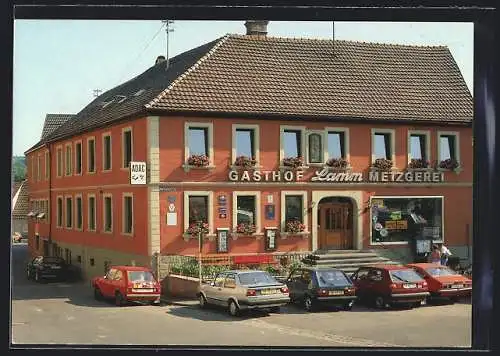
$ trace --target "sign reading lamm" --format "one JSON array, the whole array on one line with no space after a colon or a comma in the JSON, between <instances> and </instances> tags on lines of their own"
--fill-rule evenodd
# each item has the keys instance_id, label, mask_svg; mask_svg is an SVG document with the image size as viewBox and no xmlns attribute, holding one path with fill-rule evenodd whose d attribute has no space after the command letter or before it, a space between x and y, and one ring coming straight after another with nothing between
<instances>
[{"instance_id":1,"label":"sign reading lamm","mask_svg":"<svg viewBox=\"0 0 500 356\"><path fill-rule=\"evenodd\" d=\"M444 174L441 172L419 171L394 172L392 171L372 171L366 176L358 172L332 172L327 168L316 171L310 179L311 182L370 182L392 182L415 183L439 183L444 181ZM236 182L295 182L302 181L304 175L303 171L265 171L255 170L251 171L245 170L241 171L233 170L229 170L229 180Z\"/></svg>"}]
</instances>

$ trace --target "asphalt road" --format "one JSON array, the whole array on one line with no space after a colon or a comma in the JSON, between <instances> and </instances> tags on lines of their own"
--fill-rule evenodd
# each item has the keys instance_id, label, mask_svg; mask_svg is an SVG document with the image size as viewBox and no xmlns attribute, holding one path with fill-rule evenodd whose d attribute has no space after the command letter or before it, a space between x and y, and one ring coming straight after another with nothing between
<instances>
[{"instance_id":1,"label":"asphalt road","mask_svg":"<svg viewBox=\"0 0 500 356\"><path fill-rule=\"evenodd\" d=\"M155 345L163 347L173 345L216 346L251 346L354 347L471 347L471 304L459 303L452 305L432 305L410 310L393 310L381 311L355 306L351 312L327 310L307 314L296 306L286 306L279 314L253 313L237 318L230 317L225 311L216 309L200 310L194 301L175 302L160 306L130 306L119 308L110 303L95 301L88 283L80 284L53 283L41 284L26 280L24 269L26 257L26 246L16 244L13 249L12 325L11 338L14 347L18 344L58 344Z\"/></svg>"}]
</instances>

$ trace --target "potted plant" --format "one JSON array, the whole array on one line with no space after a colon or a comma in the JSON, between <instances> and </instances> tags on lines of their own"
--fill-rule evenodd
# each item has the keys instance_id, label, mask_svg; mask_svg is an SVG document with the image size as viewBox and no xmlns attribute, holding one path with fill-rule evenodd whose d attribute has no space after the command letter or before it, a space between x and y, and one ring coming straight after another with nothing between
<instances>
[{"instance_id":1,"label":"potted plant","mask_svg":"<svg viewBox=\"0 0 500 356\"><path fill-rule=\"evenodd\" d=\"M375 168L379 170L386 171L390 170L393 166L393 164L392 160L390 160L383 158L379 158L375 160L373 164L373 168Z\"/></svg>"},{"instance_id":2,"label":"potted plant","mask_svg":"<svg viewBox=\"0 0 500 356\"><path fill-rule=\"evenodd\" d=\"M421 159L411 159L411 160L408 165L408 168L415 169L420 169L427 168L429 167L429 163L427 160Z\"/></svg>"},{"instance_id":3,"label":"potted plant","mask_svg":"<svg viewBox=\"0 0 500 356\"><path fill-rule=\"evenodd\" d=\"M459 166L459 162L454 159L450 158L445 160L444 160L439 163L439 168L444 169L450 170L454 170L458 168Z\"/></svg>"},{"instance_id":4,"label":"potted plant","mask_svg":"<svg viewBox=\"0 0 500 356\"><path fill-rule=\"evenodd\" d=\"M187 161L188 165L192 166L201 167L205 167L209 165L209 158L205 155L191 155L188 159Z\"/></svg>"},{"instance_id":5,"label":"potted plant","mask_svg":"<svg viewBox=\"0 0 500 356\"><path fill-rule=\"evenodd\" d=\"M330 158L326 163L327 166L334 168L341 169L345 169L349 166L349 162L345 159L341 157L339 158Z\"/></svg>"},{"instance_id":6,"label":"potted plant","mask_svg":"<svg viewBox=\"0 0 500 356\"><path fill-rule=\"evenodd\" d=\"M236 158L234 164L236 166L246 168L254 167L256 164L256 160L252 157L242 155L237 157Z\"/></svg>"},{"instance_id":7,"label":"potted plant","mask_svg":"<svg viewBox=\"0 0 500 356\"><path fill-rule=\"evenodd\" d=\"M283 165L287 167L297 168L303 166L303 158L300 156L296 156L298 157L287 157L283 159Z\"/></svg>"},{"instance_id":8,"label":"potted plant","mask_svg":"<svg viewBox=\"0 0 500 356\"><path fill-rule=\"evenodd\" d=\"M304 231L305 230L305 226L303 223L296 219L290 219L292 220L288 220L285 225L285 232L292 233L299 233Z\"/></svg>"},{"instance_id":9,"label":"potted plant","mask_svg":"<svg viewBox=\"0 0 500 356\"><path fill-rule=\"evenodd\" d=\"M209 224L203 221L198 221L190 224L186 232L186 235L197 238L198 237L201 232L203 234L201 235L208 234L209 230Z\"/></svg>"},{"instance_id":10,"label":"potted plant","mask_svg":"<svg viewBox=\"0 0 500 356\"><path fill-rule=\"evenodd\" d=\"M256 231L256 227L253 223L245 222L246 223L241 223L237 225L232 238L236 239L238 235L251 235L255 233Z\"/></svg>"}]
</instances>

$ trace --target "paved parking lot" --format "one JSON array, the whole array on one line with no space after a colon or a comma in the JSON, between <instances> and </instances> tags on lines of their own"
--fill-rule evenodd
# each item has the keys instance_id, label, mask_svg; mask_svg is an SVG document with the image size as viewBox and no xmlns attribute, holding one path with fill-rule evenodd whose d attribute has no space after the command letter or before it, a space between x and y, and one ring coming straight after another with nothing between
<instances>
[{"instance_id":1,"label":"paved parking lot","mask_svg":"<svg viewBox=\"0 0 500 356\"><path fill-rule=\"evenodd\" d=\"M110 303L95 301L88 284L71 284L59 283L37 284L25 279L22 259L23 249L16 246L12 309L12 341L18 344L127 344L166 346L170 345L229 346L310 346L351 347L355 346L372 347L471 347L471 306L468 302L449 305L431 305L409 310L376 310L356 305L352 311L338 311L331 309L306 314L299 306L288 305L278 314L250 313L238 318L231 317L224 310L216 309L200 310L195 301L179 301L160 306L132 306L119 308Z\"/></svg>"}]
</instances>

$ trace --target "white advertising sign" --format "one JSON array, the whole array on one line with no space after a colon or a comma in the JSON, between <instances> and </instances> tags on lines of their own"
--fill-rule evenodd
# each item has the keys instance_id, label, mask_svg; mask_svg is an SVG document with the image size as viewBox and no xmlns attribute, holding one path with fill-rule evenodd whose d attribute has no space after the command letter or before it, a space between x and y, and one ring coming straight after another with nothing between
<instances>
[{"instance_id":1,"label":"white advertising sign","mask_svg":"<svg viewBox=\"0 0 500 356\"><path fill-rule=\"evenodd\" d=\"M135 185L143 185L147 184L146 167L146 162L130 162L130 184Z\"/></svg>"}]
</instances>

